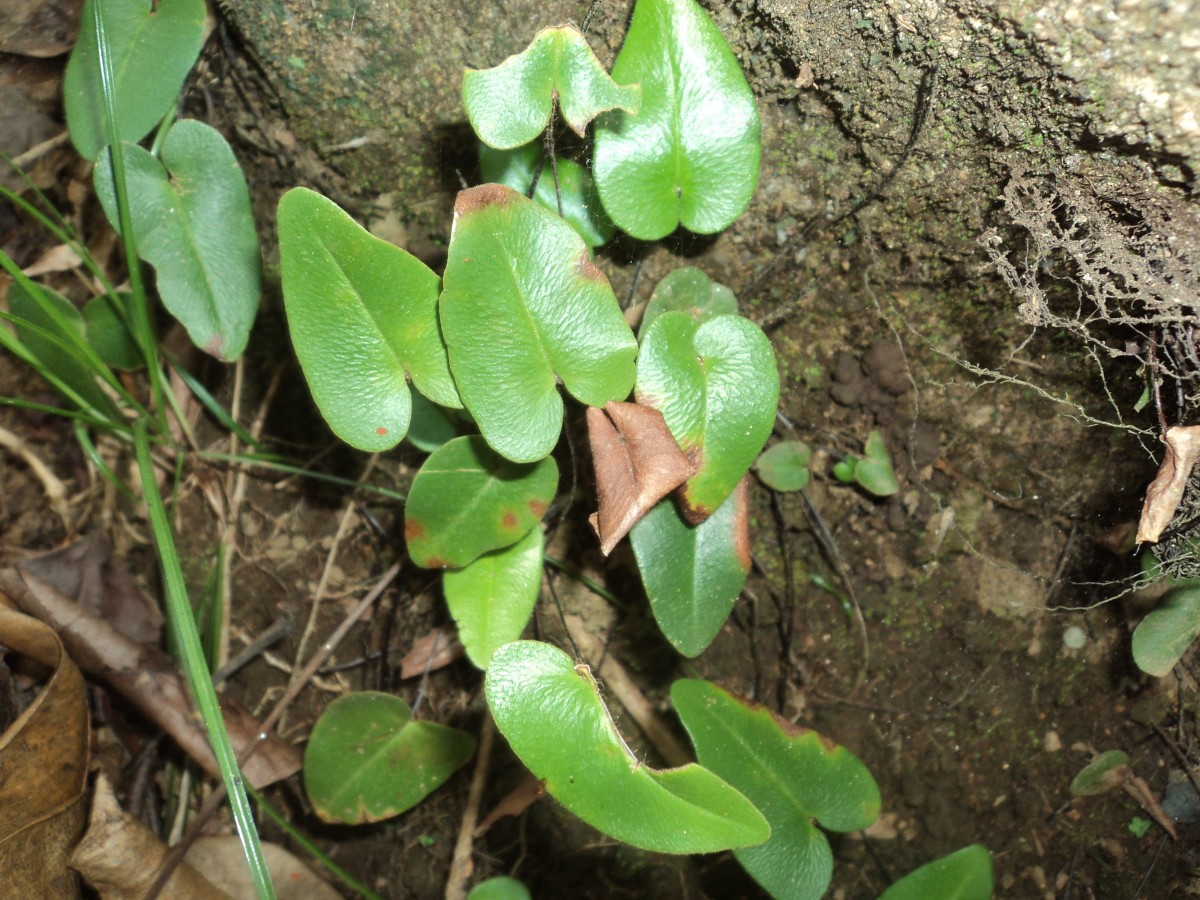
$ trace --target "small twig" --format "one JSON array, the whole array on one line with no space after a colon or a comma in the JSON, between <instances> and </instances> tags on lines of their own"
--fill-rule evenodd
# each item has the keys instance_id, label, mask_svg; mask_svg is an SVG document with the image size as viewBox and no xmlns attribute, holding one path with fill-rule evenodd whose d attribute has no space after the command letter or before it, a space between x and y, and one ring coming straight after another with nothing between
<instances>
[{"instance_id":1,"label":"small twig","mask_svg":"<svg viewBox=\"0 0 1200 900\"><path fill-rule=\"evenodd\" d=\"M19 436L0 426L0 445L20 457L34 475L40 482L52 509L62 520L68 531L70 527L69 510L66 501L66 486L51 470L28 446Z\"/></svg>"},{"instance_id":2,"label":"small twig","mask_svg":"<svg viewBox=\"0 0 1200 900\"><path fill-rule=\"evenodd\" d=\"M474 839L495 733L495 727L491 716L485 714L480 731L480 737L475 766L462 819L451 862L444 897L448 900L465 900L467 883L473 871L474 866L472 858Z\"/></svg>"},{"instance_id":3,"label":"small twig","mask_svg":"<svg viewBox=\"0 0 1200 900\"><path fill-rule=\"evenodd\" d=\"M853 605L856 621L859 628L863 649L861 666L854 685L855 692L865 683L870 663L870 645L868 629L865 620L849 570L843 559L833 536L811 499L808 489L806 488L800 492L806 513L817 537L833 564Z\"/></svg>"},{"instance_id":4,"label":"small twig","mask_svg":"<svg viewBox=\"0 0 1200 900\"><path fill-rule=\"evenodd\" d=\"M336 649L345 636L396 577L402 567L398 561L384 573L372 588L350 612L334 632L320 646L297 676L291 680L269 715L264 720L257 738L238 759L239 769L254 754L306 683ZM155 900L172 873L201 832L208 821L224 801L226 795L224 783L215 787L197 813L180 841L165 858L158 876L143 900Z\"/></svg>"},{"instance_id":5,"label":"small twig","mask_svg":"<svg viewBox=\"0 0 1200 900\"><path fill-rule=\"evenodd\" d=\"M1200 794L1200 777L1192 766L1183 750L1166 729L1156 723L1152 726L1158 735L1168 747L1183 769L1196 791Z\"/></svg>"},{"instance_id":6,"label":"small twig","mask_svg":"<svg viewBox=\"0 0 1200 900\"><path fill-rule=\"evenodd\" d=\"M212 678L215 685L219 685L261 654L266 649L291 632L294 622L289 616L282 616L277 619L257 638L213 673Z\"/></svg>"}]
</instances>

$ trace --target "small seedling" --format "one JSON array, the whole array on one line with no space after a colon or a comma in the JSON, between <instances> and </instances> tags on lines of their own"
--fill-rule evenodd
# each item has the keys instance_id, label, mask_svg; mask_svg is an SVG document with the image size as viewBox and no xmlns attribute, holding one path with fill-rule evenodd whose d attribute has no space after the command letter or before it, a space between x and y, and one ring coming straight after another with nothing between
<instances>
[{"instance_id":1,"label":"small seedling","mask_svg":"<svg viewBox=\"0 0 1200 900\"><path fill-rule=\"evenodd\" d=\"M882 433L872 429L865 444L863 458L849 455L834 466L834 474L837 479L848 484L857 484L873 495L879 497L891 496L899 491L899 484Z\"/></svg>"},{"instance_id":2,"label":"small seedling","mask_svg":"<svg viewBox=\"0 0 1200 900\"><path fill-rule=\"evenodd\" d=\"M808 483L810 476L809 466L812 458L812 452L808 445L800 441L790 440L776 444L761 454L755 465L759 478L765 485L773 490L784 492L793 492L802 490Z\"/></svg>"},{"instance_id":3,"label":"small seedling","mask_svg":"<svg viewBox=\"0 0 1200 900\"><path fill-rule=\"evenodd\" d=\"M1157 608L1150 612L1137 626L1132 636L1132 656L1138 667L1151 676L1162 677L1168 675L1200 633L1200 580L1190 579L1176 582L1163 597Z\"/></svg>"},{"instance_id":4,"label":"small seedling","mask_svg":"<svg viewBox=\"0 0 1200 900\"><path fill-rule=\"evenodd\" d=\"M980 845L971 845L925 865L909 874L891 886L880 896L880 900L992 900L994 887L993 866L989 852Z\"/></svg>"}]
</instances>

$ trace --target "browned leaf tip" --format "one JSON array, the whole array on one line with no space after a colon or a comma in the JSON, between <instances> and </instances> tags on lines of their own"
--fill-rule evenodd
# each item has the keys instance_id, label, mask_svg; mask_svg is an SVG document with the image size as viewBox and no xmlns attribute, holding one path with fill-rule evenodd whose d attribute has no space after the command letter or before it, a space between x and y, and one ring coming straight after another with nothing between
<instances>
[{"instance_id":1,"label":"browned leaf tip","mask_svg":"<svg viewBox=\"0 0 1200 900\"><path fill-rule=\"evenodd\" d=\"M505 185L486 183L459 192L454 205L454 216L455 220L471 214L489 206L508 204L521 195Z\"/></svg>"},{"instance_id":2,"label":"browned leaf tip","mask_svg":"<svg viewBox=\"0 0 1200 900\"><path fill-rule=\"evenodd\" d=\"M695 467L681 451L659 411L638 404L609 402L604 409L589 407L587 414L589 437L596 472L598 512L591 521L600 539L602 552L607 556L635 524L663 497L695 473Z\"/></svg>"},{"instance_id":3,"label":"browned leaf tip","mask_svg":"<svg viewBox=\"0 0 1200 900\"><path fill-rule=\"evenodd\" d=\"M1163 440L1166 448L1163 461L1155 478L1147 490L1136 538L1137 543L1156 542L1171 521L1182 498L1188 479L1200 453L1200 426L1177 427L1168 428Z\"/></svg>"}]
</instances>

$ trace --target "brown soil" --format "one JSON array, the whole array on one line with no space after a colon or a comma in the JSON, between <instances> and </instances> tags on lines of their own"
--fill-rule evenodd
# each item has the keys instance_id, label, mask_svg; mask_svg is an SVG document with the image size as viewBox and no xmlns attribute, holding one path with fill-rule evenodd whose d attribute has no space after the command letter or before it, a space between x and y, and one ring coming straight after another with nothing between
<instances>
[{"instance_id":1,"label":"brown soil","mask_svg":"<svg viewBox=\"0 0 1200 900\"><path fill-rule=\"evenodd\" d=\"M940 108L921 110L930 85L894 59L881 68L880 89L907 97L909 116L867 128L870 110L840 105L833 89L807 91L794 31L774 20L741 20L733 3L717 16L752 75L764 118L764 173L752 207L733 229L711 240L677 236L649 247L617 242L597 258L619 296L643 301L662 274L683 263L697 265L736 291L747 314L761 318L776 348L783 382L778 437L804 439L817 451L807 498L753 488L754 572L724 631L699 659L683 660L658 636L625 551L604 562L586 530L570 518L557 534L553 552L618 593L619 609L553 569L533 631L563 641L560 610L581 615L669 720L668 685L682 675L708 678L848 747L871 768L882 789L884 816L869 833L835 837L834 898L873 898L900 875L971 842L986 845L995 861L997 896L1008 898L1178 898L1195 891L1196 829L1182 826L1176 843L1154 825L1143 838L1130 833L1131 820L1150 817L1123 791L1072 801L1067 786L1096 750L1123 749L1160 799L1180 766L1162 734L1192 752L1196 694L1140 674L1129 659L1129 632L1145 608L1123 588L1137 567L1127 553L1111 553L1113 531L1135 520L1155 448L1153 415L1130 412L1143 387L1133 364L1088 358L1076 335L1023 325L1011 287L984 269L983 211L964 213L969 195L987 181L977 172L949 206L923 207L921 186L944 175ZM233 690L250 708L261 710L287 680L317 581L333 566L314 634L324 636L398 554L400 510L394 502L319 482L264 474L250 480L239 514L232 622L234 651L283 615L296 622L288 637L237 675ZM293 137L287 116L232 32L221 30L191 84L187 105L229 135L248 173L269 261L277 196L293 184L313 184L364 219L374 218L436 268L449 233L449 191L415 210L364 190L337 152L321 157ZM612 843L545 799L517 819L503 819L475 844L476 877L514 873L539 897L759 897L730 855L679 859L636 852ZM478 733L484 714L480 675L463 659L426 677L401 678L400 657L423 635L450 622L433 575L409 568L336 655L343 667L303 693L283 733L300 744L327 701L349 689L374 688L424 700L426 717ZM51 548L82 532L103 529L132 570L153 588L157 577L139 511L123 504L88 467L63 421L5 407L0 425L22 436L73 490L71 522L49 512L37 480L11 457L0 473L0 546L9 557ZM361 880L390 898L441 896L470 780L470 765L425 803L398 819L365 828L331 828L314 818L297 780L268 793L297 827ZM266 442L317 472L363 478L368 462L338 445L318 418L288 347L277 288L271 288L245 364L239 419L252 422L264 397ZM225 469L190 459L177 495L176 524L192 588L199 592L214 566ZM902 492L884 502L835 481L829 470L879 428L896 463ZM24 266L49 246L26 221L3 209L0 242ZM488 775L484 812L519 783L523 770L500 741ZM367 480L403 491L420 456L406 449L379 458ZM0 395L48 401L45 387L7 356L0 357ZM435 180L452 187L472 148L438 146L422 158ZM38 163L45 185L87 183L66 148ZM54 193L91 235L100 233L93 202ZM231 373L198 363L199 373L227 406L234 396ZM894 164L897 178L853 216L837 218L875 190ZM223 449L228 437L202 420L200 446ZM1074 625L1086 632L1082 649L1068 649L1063 633ZM461 122L440 123L445 141L461 139ZM858 169L846 170L846 145L859 146ZM653 760L631 720L622 729ZM570 512L592 511L585 489ZM864 25L845 40L870 40ZM59 288L82 299L70 277Z\"/></svg>"}]
</instances>

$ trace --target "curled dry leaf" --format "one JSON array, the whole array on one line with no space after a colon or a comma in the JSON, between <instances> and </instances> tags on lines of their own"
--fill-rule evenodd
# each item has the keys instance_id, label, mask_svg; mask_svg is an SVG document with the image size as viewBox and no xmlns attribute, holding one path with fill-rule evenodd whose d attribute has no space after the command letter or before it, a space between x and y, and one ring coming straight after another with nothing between
<instances>
[{"instance_id":1,"label":"curled dry leaf","mask_svg":"<svg viewBox=\"0 0 1200 900\"><path fill-rule=\"evenodd\" d=\"M77 883L66 862L85 825L84 793L88 760L89 724L83 678L52 630L38 620L12 609L0 597L0 642L11 655L24 657L51 672L44 688L0 737L0 884L5 897L78 897Z\"/></svg>"},{"instance_id":2,"label":"curled dry leaf","mask_svg":"<svg viewBox=\"0 0 1200 900\"><path fill-rule=\"evenodd\" d=\"M167 655L158 650L136 644L102 618L91 615L29 571L18 568L0 569L0 589L15 601L22 610L51 626L59 635L69 655L82 670L104 682L175 739L185 751L213 777L221 777L203 725L196 712L184 678ZM302 761L293 746L273 736L262 742L242 767L243 776L254 786L260 788L296 773ZM232 744L239 758L256 739L261 727L251 713L230 697L218 697Z\"/></svg>"},{"instance_id":3,"label":"curled dry leaf","mask_svg":"<svg viewBox=\"0 0 1200 900\"><path fill-rule=\"evenodd\" d=\"M589 520L600 538L602 552L607 556L627 533L658 501L695 474L696 467L683 452L668 428L661 412L649 407L629 402L607 402L603 410L590 406L587 411L589 438L595 466L599 510Z\"/></svg>"},{"instance_id":4,"label":"curled dry leaf","mask_svg":"<svg viewBox=\"0 0 1200 900\"><path fill-rule=\"evenodd\" d=\"M1168 428L1163 440L1166 448L1164 458L1155 478L1147 490L1136 538L1137 543L1156 542L1171 521L1183 496L1186 485L1195 464L1200 455L1200 426L1176 427Z\"/></svg>"},{"instance_id":5,"label":"curled dry leaf","mask_svg":"<svg viewBox=\"0 0 1200 900\"><path fill-rule=\"evenodd\" d=\"M156 834L120 808L106 777L101 773L97 778L88 830L71 856L71 864L97 892L103 900L141 900L154 882L169 849ZM160 896L188 900L229 900L229 895L215 887L186 862L176 867L164 886Z\"/></svg>"},{"instance_id":6,"label":"curled dry leaf","mask_svg":"<svg viewBox=\"0 0 1200 900\"><path fill-rule=\"evenodd\" d=\"M409 651L401 661L401 680L416 677L445 667L463 656L463 647L454 628L440 627L432 630L416 640Z\"/></svg>"}]
</instances>

